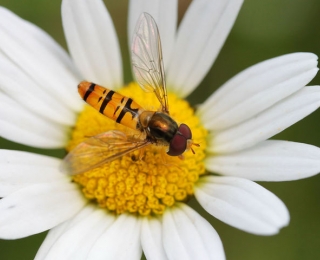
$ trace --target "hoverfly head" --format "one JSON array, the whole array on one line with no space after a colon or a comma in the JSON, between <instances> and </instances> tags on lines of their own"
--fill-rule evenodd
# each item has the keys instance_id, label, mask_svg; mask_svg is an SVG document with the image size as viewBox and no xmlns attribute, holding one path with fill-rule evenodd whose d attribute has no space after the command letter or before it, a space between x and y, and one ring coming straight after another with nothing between
<instances>
[{"instance_id":1,"label":"hoverfly head","mask_svg":"<svg viewBox=\"0 0 320 260\"><path fill-rule=\"evenodd\" d=\"M191 145L193 145L192 138L192 133L189 127L185 124L181 124L178 129L178 130L172 139L169 146L169 150L167 153L168 155L173 156L178 156L184 153L187 149L191 148Z\"/></svg>"}]
</instances>

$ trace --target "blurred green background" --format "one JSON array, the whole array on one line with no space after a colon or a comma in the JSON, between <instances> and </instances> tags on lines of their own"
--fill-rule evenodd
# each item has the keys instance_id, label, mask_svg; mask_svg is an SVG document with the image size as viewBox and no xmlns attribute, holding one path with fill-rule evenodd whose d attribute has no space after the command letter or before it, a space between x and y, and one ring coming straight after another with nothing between
<instances>
[{"instance_id":1,"label":"blurred green background","mask_svg":"<svg viewBox=\"0 0 320 260\"><path fill-rule=\"evenodd\" d=\"M188 99L193 104L200 103L211 93L232 76L244 69L258 62L283 54L295 52L313 52L320 55L320 31L318 26L320 22L320 0L268 0L264 1L246 0L233 28L221 52L211 70L196 91ZM307 179L298 181L277 183L260 183L281 198L287 206L291 215L291 221L289 226L281 230L278 235L269 237L251 235L231 227L213 218L198 206L194 200L189 203L195 207L210 221L219 234L223 242L228 260L256 259L293 259L320 259L320 175ZM8 8L25 19L30 21L48 32L58 42L66 48L61 22L60 7L60 1L44 0L0 0L0 5ZM112 1L105 1L114 22L120 41L123 58L125 81L128 82L132 79L127 45L127 26L128 0ZM273 138L307 143L320 146L320 111L318 111ZM0 259L33 259L39 247L45 236L44 232L31 237L13 241L0 240ZM48 154L59 157L63 156L63 150L49 151L34 149L0 139L0 148L24 150ZM190 0L180 0L179 17L181 18L189 4ZM320 83L320 74L309 85L315 85Z\"/></svg>"}]
</instances>

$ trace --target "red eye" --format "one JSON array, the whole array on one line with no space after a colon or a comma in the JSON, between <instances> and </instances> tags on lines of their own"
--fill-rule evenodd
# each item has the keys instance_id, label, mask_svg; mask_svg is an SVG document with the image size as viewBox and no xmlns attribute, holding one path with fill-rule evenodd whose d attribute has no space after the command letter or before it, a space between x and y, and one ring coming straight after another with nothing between
<instances>
[{"instance_id":1,"label":"red eye","mask_svg":"<svg viewBox=\"0 0 320 260\"><path fill-rule=\"evenodd\" d=\"M187 139L183 136L179 134L176 134L173 138L170 143L169 149L170 150L166 153L171 156L176 156L180 155L186 150L187 146Z\"/></svg>"},{"instance_id":2,"label":"red eye","mask_svg":"<svg viewBox=\"0 0 320 260\"><path fill-rule=\"evenodd\" d=\"M187 140L191 139L192 137L192 133L189 127L185 124L181 124L179 127L177 132L173 138L170 143L169 149L170 150L166 153L171 156L176 156L180 155L185 152L185 151L187 147Z\"/></svg>"},{"instance_id":3,"label":"red eye","mask_svg":"<svg viewBox=\"0 0 320 260\"><path fill-rule=\"evenodd\" d=\"M179 127L178 132L179 132L187 139L192 139L192 133L189 127L185 124L181 124Z\"/></svg>"}]
</instances>

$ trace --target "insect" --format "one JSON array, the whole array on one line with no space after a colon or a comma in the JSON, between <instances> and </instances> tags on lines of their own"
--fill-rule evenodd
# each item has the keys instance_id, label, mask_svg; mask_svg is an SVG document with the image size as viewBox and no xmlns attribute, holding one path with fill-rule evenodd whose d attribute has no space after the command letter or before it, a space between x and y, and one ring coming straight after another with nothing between
<instances>
[{"instance_id":1,"label":"insect","mask_svg":"<svg viewBox=\"0 0 320 260\"><path fill-rule=\"evenodd\" d=\"M192 133L189 127L185 124L178 125L170 116L163 63L161 44L159 32L155 21L152 16L146 13L142 13L138 21L134 32L131 50L132 52L132 65L135 78L137 82L144 91L149 92L153 92L156 96L160 103L160 107L158 111L153 111L145 110L133 100L118 93L93 83L85 81L81 82L78 86L78 91L83 100L101 113L113 120L132 129L138 130L145 138L138 138L137 135L127 135L123 132L116 130L108 131L89 138L80 144L65 157L62 166L62 170L72 175L81 173L100 166L126 154L150 145L160 145L168 147L167 154L171 156L181 156L189 147L193 152L191 145L199 145L192 142Z\"/></svg>"}]
</instances>

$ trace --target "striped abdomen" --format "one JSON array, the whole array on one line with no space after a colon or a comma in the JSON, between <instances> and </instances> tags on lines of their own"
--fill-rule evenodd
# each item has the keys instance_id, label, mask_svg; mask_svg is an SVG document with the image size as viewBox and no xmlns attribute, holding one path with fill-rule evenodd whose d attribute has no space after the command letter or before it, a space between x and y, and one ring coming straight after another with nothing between
<instances>
[{"instance_id":1,"label":"striped abdomen","mask_svg":"<svg viewBox=\"0 0 320 260\"><path fill-rule=\"evenodd\" d=\"M78 86L78 91L82 99L98 111L116 122L131 128L142 130L139 122L139 115L145 110L131 99L111 90L107 89L103 87L87 81L82 81Z\"/></svg>"}]
</instances>

